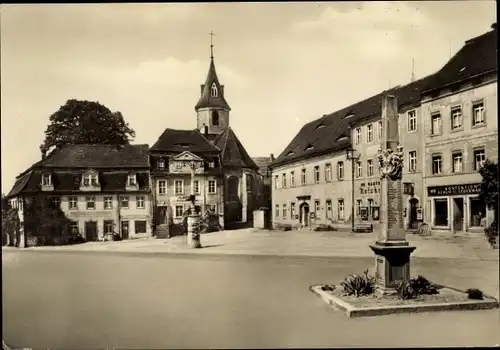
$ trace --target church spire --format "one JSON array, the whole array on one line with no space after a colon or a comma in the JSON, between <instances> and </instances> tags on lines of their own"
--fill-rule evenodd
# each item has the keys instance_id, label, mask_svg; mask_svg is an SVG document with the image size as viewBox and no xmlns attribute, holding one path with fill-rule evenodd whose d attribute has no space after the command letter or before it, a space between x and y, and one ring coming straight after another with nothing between
<instances>
[{"instance_id":1,"label":"church spire","mask_svg":"<svg viewBox=\"0 0 500 350\"><path fill-rule=\"evenodd\" d=\"M214 57L213 56L213 36L215 35L211 30L209 34L210 36L210 44L211 42L210 49L211 55L210 57L213 62Z\"/></svg>"}]
</instances>

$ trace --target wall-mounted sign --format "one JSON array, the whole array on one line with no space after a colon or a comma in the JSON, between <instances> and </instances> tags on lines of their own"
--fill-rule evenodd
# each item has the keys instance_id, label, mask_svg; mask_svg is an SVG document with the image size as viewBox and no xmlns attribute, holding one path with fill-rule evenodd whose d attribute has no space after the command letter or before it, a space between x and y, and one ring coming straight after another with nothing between
<instances>
[{"instance_id":1,"label":"wall-mounted sign","mask_svg":"<svg viewBox=\"0 0 500 350\"><path fill-rule=\"evenodd\" d=\"M368 208L366 207L361 207L360 210L360 216L362 220L368 220Z\"/></svg>"},{"instance_id":2,"label":"wall-mounted sign","mask_svg":"<svg viewBox=\"0 0 500 350\"><path fill-rule=\"evenodd\" d=\"M373 206L372 209L372 219L375 220L379 220L380 210L378 206Z\"/></svg>"},{"instance_id":3,"label":"wall-mounted sign","mask_svg":"<svg viewBox=\"0 0 500 350\"><path fill-rule=\"evenodd\" d=\"M414 183L410 183L406 182L404 183L403 184L403 194L406 195L414 195Z\"/></svg>"},{"instance_id":4,"label":"wall-mounted sign","mask_svg":"<svg viewBox=\"0 0 500 350\"><path fill-rule=\"evenodd\" d=\"M360 186L360 194L369 194L380 193L380 181L371 181L373 182L361 183Z\"/></svg>"},{"instance_id":5,"label":"wall-mounted sign","mask_svg":"<svg viewBox=\"0 0 500 350\"><path fill-rule=\"evenodd\" d=\"M480 193L481 189L481 183L476 183L474 184L453 185L441 186L432 186L428 187L428 196L448 196L459 195L476 194Z\"/></svg>"}]
</instances>

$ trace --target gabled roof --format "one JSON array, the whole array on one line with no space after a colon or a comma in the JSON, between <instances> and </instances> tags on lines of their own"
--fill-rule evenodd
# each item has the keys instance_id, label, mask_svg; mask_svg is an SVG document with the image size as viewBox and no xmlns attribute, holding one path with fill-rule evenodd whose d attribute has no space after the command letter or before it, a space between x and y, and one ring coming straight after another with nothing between
<instances>
[{"instance_id":1,"label":"gabled roof","mask_svg":"<svg viewBox=\"0 0 500 350\"><path fill-rule=\"evenodd\" d=\"M15 182L12 188L8 194L7 195L8 198L11 197L18 195L21 191L23 191L30 179L32 175L32 171L28 171L30 172L27 172L23 175L17 177Z\"/></svg>"},{"instance_id":2,"label":"gabled roof","mask_svg":"<svg viewBox=\"0 0 500 350\"><path fill-rule=\"evenodd\" d=\"M325 115L303 126L299 132L284 150L269 167L273 167L330 152L343 149L350 145L350 127L362 123L364 120L381 115L381 103L385 94L391 94L397 97L399 108L403 109L418 105L420 102L420 93L422 89L432 77L432 75L400 87L396 87L378 94L328 115Z\"/></svg>"},{"instance_id":3,"label":"gabled roof","mask_svg":"<svg viewBox=\"0 0 500 350\"><path fill-rule=\"evenodd\" d=\"M247 168L258 169L257 165L253 161L237 137L232 129L228 127L214 139L214 143L222 152L221 159L222 157L222 167L240 167Z\"/></svg>"},{"instance_id":4,"label":"gabled roof","mask_svg":"<svg viewBox=\"0 0 500 350\"><path fill-rule=\"evenodd\" d=\"M173 159L176 160L185 160L187 159L192 160L203 161L203 159L188 151L185 151L181 153L174 156Z\"/></svg>"},{"instance_id":5,"label":"gabled roof","mask_svg":"<svg viewBox=\"0 0 500 350\"><path fill-rule=\"evenodd\" d=\"M59 149L55 150L44 159L32 166L38 168L128 168L149 167L147 151L148 149L148 144L132 145L106 145L102 144L96 145L83 144L77 145L68 145L63 146Z\"/></svg>"},{"instance_id":6,"label":"gabled roof","mask_svg":"<svg viewBox=\"0 0 500 350\"><path fill-rule=\"evenodd\" d=\"M148 151L157 151L181 153L185 151L189 151L193 153L220 152L220 150L207 140L197 129L191 130L180 130L167 128L162 134L157 141Z\"/></svg>"},{"instance_id":7,"label":"gabled roof","mask_svg":"<svg viewBox=\"0 0 500 350\"><path fill-rule=\"evenodd\" d=\"M230 111L230 108L224 96L224 86L220 84L217 76L214 61L212 57L209 68L209 69L205 83L202 87L201 97L195 107L195 111L201 108L214 107L222 108ZM211 91L212 83L216 85L218 93L216 97L211 97Z\"/></svg>"},{"instance_id":8,"label":"gabled roof","mask_svg":"<svg viewBox=\"0 0 500 350\"><path fill-rule=\"evenodd\" d=\"M272 162L272 158L270 157L253 157L252 159L259 169L263 169L268 167Z\"/></svg>"},{"instance_id":9,"label":"gabled roof","mask_svg":"<svg viewBox=\"0 0 500 350\"><path fill-rule=\"evenodd\" d=\"M495 22L492 30L486 33L465 42L464 46L446 63L442 69L438 71L425 87L423 92L434 90L445 86L490 72L497 71L497 31Z\"/></svg>"}]
</instances>

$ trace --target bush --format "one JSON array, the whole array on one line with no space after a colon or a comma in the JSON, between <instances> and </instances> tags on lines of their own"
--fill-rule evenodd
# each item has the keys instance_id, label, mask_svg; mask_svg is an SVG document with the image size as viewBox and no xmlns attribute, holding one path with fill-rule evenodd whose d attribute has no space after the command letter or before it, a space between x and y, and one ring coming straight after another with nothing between
<instances>
[{"instance_id":1,"label":"bush","mask_svg":"<svg viewBox=\"0 0 500 350\"><path fill-rule=\"evenodd\" d=\"M436 285L430 282L428 279L421 275L419 275L415 278L411 278L408 282L400 281L396 282L393 286L397 293L398 297L404 300L413 299L421 295L430 295L439 294L439 292Z\"/></svg>"},{"instance_id":2,"label":"bush","mask_svg":"<svg viewBox=\"0 0 500 350\"><path fill-rule=\"evenodd\" d=\"M493 247L495 246L497 238L499 235L499 230L497 221L495 220L489 227L485 228L485 234L490 245Z\"/></svg>"},{"instance_id":3,"label":"bush","mask_svg":"<svg viewBox=\"0 0 500 350\"><path fill-rule=\"evenodd\" d=\"M353 295L357 297L364 295L369 295L373 293L376 288L376 279L372 276L368 275L368 269L361 275L350 275L342 282L340 284L343 288L343 293L346 295Z\"/></svg>"},{"instance_id":4,"label":"bush","mask_svg":"<svg viewBox=\"0 0 500 350\"><path fill-rule=\"evenodd\" d=\"M397 295L400 299L407 300L416 298L418 295L411 285L411 283L402 281L396 281L393 286L397 293Z\"/></svg>"},{"instance_id":5,"label":"bush","mask_svg":"<svg viewBox=\"0 0 500 350\"><path fill-rule=\"evenodd\" d=\"M469 299L479 300L483 300L483 296L484 296L482 291L478 289L474 288L470 288L465 291L467 294Z\"/></svg>"}]
</instances>

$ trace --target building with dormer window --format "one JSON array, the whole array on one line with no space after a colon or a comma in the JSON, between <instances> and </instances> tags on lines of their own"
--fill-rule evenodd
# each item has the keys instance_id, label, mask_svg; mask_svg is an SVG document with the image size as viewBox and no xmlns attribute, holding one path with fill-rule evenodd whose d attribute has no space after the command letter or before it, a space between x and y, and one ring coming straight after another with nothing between
<instances>
[{"instance_id":1,"label":"building with dormer window","mask_svg":"<svg viewBox=\"0 0 500 350\"><path fill-rule=\"evenodd\" d=\"M66 145L59 148L18 176L14 185L8 196L13 206L19 209L20 221L24 220L24 204L33 199L35 195L41 193L49 199L50 205L61 208L72 224L72 231L77 231L89 241L99 240L108 232L119 234L123 239L152 235L152 210L150 188L148 154L148 145L127 145L123 146L105 145Z\"/></svg>"}]
</instances>

